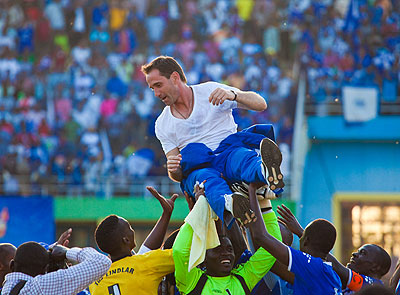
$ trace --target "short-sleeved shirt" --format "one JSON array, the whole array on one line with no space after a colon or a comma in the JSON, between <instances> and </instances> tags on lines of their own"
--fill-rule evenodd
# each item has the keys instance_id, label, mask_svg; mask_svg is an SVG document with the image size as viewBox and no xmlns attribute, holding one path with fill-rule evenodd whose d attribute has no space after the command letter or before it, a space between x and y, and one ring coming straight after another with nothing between
<instances>
[{"instance_id":1,"label":"short-sleeved shirt","mask_svg":"<svg viewBox=\"0 0 400 295\"><path fill-rule=\"evenodd\" d=\"M349 278L346 289L343 290L343 294L352 294L357 291L358 291L364 287L367 286L374 284L379 284L383 285L383 283L381 280L373 278L372 277L360 274L350 269L349 270Z\"/></svg>"},{"instance_id":2,"label":"short-sleeved shirt","mask_svg":"<svg viewBox=\"0 0 400 295\"><path fill-rule=\"evenodd\" d=\"M168 250L154 250L141 255L133 255L113 262L108 272L100 279L89 286L89 290L92 295L129 294L145 294L152 295L157 294L158 286L164 276L170 273L174 272L174 265L171 248Z\"/></svg>"},{"instance_id":3,"label":"short-sleeved shirt","mask_svg":"<svg viewBox=\"0 0 400 295\"><path fill-rule=\"evenodd\" d=\"M324 262L321 258L311 256L311 255L295 249L288 247L289 253L289 259L288 270L295 274L294 285L289 285L293 290L293 294L298 295L306 294L311 295L313 294L318 295L322 294L327 295L331 294L333 295L342 294L341 281L339 277L332 267L332 264L328 262Z\"/></svg>"},{"instance_id":4,"label":"short-sleeved shirt","mask_svg":"<svg viewBox=\"0 0 400 295\"><path fill-rule=\"evenodd\" d=\"M170 106L166 106L163 111L157 119L155 125L155 133L161 144L165 154L177 147L181 151L188 143L203 143L212 150L216 149L222 140L228 136L237 132L237 127L232 114L232 109L237 108L237 102L228 100L217 106L215 106L209 102L209 95L217 88L223 88L237 91L237 89L226 85L214 82L208 82L191 86L194 96L194 101L193 110L189 118L185 119L176 118L172 115Z\"/></svg>"}]
</instances>

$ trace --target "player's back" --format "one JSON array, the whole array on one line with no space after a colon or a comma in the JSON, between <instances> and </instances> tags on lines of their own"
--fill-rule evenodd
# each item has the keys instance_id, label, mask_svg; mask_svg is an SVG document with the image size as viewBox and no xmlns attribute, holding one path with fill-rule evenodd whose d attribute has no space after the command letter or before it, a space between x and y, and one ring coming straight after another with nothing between
<instances>
[{"instance_id":1,"label":"player's back","mask_svg":"<svg viewBox=\"0 0 400 295\"><path fill-rule=\"evenodd\" d=\"M315 294L317 295L322 294L326 295L330 294L333 295L342 294L341 289L341 282L339 277L332 267L332 264L328 262L324 262L321 258L312 256L311 255L295 249L288 247L290 251L289 266L289 270L295 274L294 284L289 288L292 288L295 295L310 294Z\"/></svg>"},{"instance_id":2,"label":"player's back","mask_svg":"<svg viewBox=\"0 0 400 295\"><path fill-rule=\"evenodd\" d=\"M129 256L113 262L105 276L91 284L89 288L92 295L108 295L113 294L117 295L132 294L157 294L157 288L163 277L167 274L174 272L174 264L172 256L172 250L155 250L139 255Z\"/></svg>"}]
</instances>

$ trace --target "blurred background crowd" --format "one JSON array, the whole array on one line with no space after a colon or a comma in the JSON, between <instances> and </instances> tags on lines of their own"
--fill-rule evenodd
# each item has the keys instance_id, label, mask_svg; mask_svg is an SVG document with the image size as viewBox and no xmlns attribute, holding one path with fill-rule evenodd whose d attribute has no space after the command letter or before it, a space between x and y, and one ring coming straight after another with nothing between
<instances>
[{"instance_id":1,"label":"blurred background crowd","mask_svg":"<svg viewBox=\"0 0 400 295\"><path fill-rule=\"evenodd\" d=\"M110 196L143 194L134 190L132 183L147 177L162 177L166 176L165 157L154 133L154 121L164 106L149 89L140 70L141 65L161 54L175 57L182 64L190 85L212 80L260 93L268 103L267 112L235 111L234 115L239 129L258 123L272 123L285 160L282 169L288 179L299 75L306 73L309 98L316 103L337 99L344 84L377 85L382 100L395 101L399 92L400 68L400 2L396 0L358 0L347 10L347 6L333 0L218 0L148 0L0 0L0 193L8 195L33 195L37 194Z\"/></svg>"}]
</instances>

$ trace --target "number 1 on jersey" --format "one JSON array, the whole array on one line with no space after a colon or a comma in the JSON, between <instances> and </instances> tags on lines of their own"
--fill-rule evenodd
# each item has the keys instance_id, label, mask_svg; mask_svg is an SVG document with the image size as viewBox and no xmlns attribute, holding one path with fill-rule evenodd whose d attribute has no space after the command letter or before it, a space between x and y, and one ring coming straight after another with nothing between
<instances>
[{"instance_id":1,"label":"number 1 on jersey","mask_svg":"<svg viewBox=\"0 0 400 295\"><path fill-rule=\"evenodd\" d=\"M121 295L120 289L118 284L116 284L108 287L109 295Z\"/></svg>"}]
</instances>

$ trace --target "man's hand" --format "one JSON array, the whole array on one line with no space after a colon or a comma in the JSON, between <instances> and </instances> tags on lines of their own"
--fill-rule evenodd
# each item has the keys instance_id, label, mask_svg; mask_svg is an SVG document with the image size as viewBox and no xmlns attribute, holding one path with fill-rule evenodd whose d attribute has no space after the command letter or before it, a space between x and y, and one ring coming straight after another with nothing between
<instances>
[{"instance_id":1,"label":"man's hand","mask_svg":"<svg viewBox=\"0 0 400 295\"><path fill-rule=\"evenodd\" d=\"M198 199L201 195L205 196L205 188L204 184L206 181L205 179L204 181L200 183L201 184L196 183L194 191L195 195L196 202Z\"/></svg>"},{"instance_id":2,"label":"man's hand","mask_svg":"<svg viewBox=\"0 0 400 295\"><path fill-rule=\"evenodd\" d=\"M59 245L67 247L69 243L69 239L71 235L72 231L72 230L70 227L67 231L63 232L59 238L56 243L56 245Z\"/></svg>"},{"instance_id":3,"label":"man's hand","mask_svg":"<svg viewBox=\"0 0 400 295\"><path fill-rule=\"evenodd\" d=\"M289 208L282 204L282 205L277 207L277 212L282 216L277 216L278 220L285 224L291 231L299 237L301 237L304 231L304 230L301 226L298 221Z\"/></svg>"},{"instance_id":4,"label":"man's hand","mask_svg":"<svg viewBox=\"0 0 400 295\"><path fill-rule=\"evenodd\" d=\"M167 156L167 169L169 173L176 173L181 167L180 168L180 163L182 159L182 155L180 154L176 155L171 155Z\"/></svg>"},{"instance_id":5,"label":"man's hand","mask_svg":"<svg viewBox=\"0 0 400 295\"><path fill-rule=\"evenodd\" d=\"M185 198L188 204L189 210L190 211L192 210L195 204L195 203L201 195L205 196L205 191L204 184L206 181L205 179L203 182L199 184L197 182L194 188L195 197L194 198L190 196L189 195L185 190L184 192Z\"/></svg>"},{"instance_id":6,"label":"man's hand","mask_svg":"<svg viewBox=\"0 0 400 295\"><path fill-rule=\"evenodd\" d=\"M191 196L190 197L186 191L184 191L185 198L189 208L189 210L190 212L193 208L195 204L195 202Z\"/></svg>"},{"instance_id":7,"label":"man's hand","mask_svg":"<svg viewBox=\"0 0 400 295\"><path fill-rule=\"evenodd\" d=\"M171 198L169 199L167 199L160 194L159 193L156 189L150 186L146 186L147 190L159 201L163 209L164 213L171 215L173 211L174 207L174 203L178 196L178 194L173 194Z\"/></svg>"},{"instance_id":8,"label":"man's hand","mask_svg":"<svg viewBox=\"0 0 400 295\"><path fill-rule=\"evenodd\" d=\"M213 105L217 105L217 106L221 104L226 100L231 100L231 101L235 98L235 94L230 90L225 89L221 88L217 88L210 94L209 98L209 102L213 104Z\"/></svg>"},{"instance_id":9,"label":"man's hand","mask_svg":"<svg viewBox=\"0 0 400 295\"><path fill-rule=\"evenodd\" d=\"M50 259L54 261L55 262L60 262L66 259L66 254L69 249L68 248L61 245L55 245L50 254Z\"/></svg>"}]
</instances>

